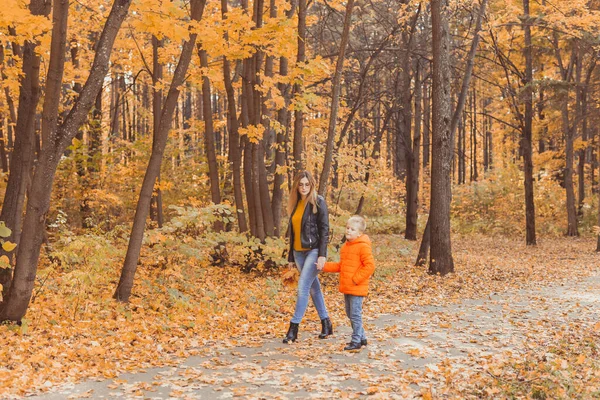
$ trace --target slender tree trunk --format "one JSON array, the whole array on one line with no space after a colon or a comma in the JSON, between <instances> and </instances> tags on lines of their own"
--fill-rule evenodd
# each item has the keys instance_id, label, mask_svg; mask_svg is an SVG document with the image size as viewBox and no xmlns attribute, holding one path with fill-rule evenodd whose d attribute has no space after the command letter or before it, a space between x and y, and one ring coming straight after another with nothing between
<instances>
[{"instance_id":1,"label":"slender tree trunk","mask_svg":"<svg viewBox=\"0 0 600 400\"><path fill-rule=\"evenodd\" d=\"M457 128L458 133L457 138L458 152L457 169L457 184L465 184L466 172L466 130L464 120L464 114L460 119Z\"/></svg>"},{"instance_id":2,"label":"slender tree trunk","mask_svg":"<svg viewBox=\"0 0 600 400\"><path fill-rule=\"evenodd\" d=\"M280 93L284 100L284 106L278 112L277 118L279 125L276 136L275 165L273 184L272 200L271 204L273 212L274 234L279 237L284 233L281 228L283 200L285 177L285 173L281 169L286 165L286 155L288 152L288 143L290 124L290 113L289 108L291 93L291 88L289 84L280 83L278 86ZM288 75L289 62L287 58L282 56L279 62L279 75L283 77ZM293 0L290 10L286 12L287 19L292 19L295 12L296 2ZM276 10L274 10L275 17L277 15Z\"/></svg>"},{"instance_id":3,"label":"slender tree trunk","mask_svg":"<svg viewBox=\"0 0 600 400\"><path fill-rule=\"evenodd\" d=\"M9 151L13 148L13 132L14 130L13 125L16 125L17 121L17 113L15 105L9 89L8 85L4 85L4 91L6 99L6 104L9 112L9 116L7 134L7 145ZM13 54L19 56L24 62L22 50L20 46L13 42L11 46ZM0 64L4 64L4 47L0 44ZM7 80L6 76L3 71L0 77L3 80ZM36 2L30 2L30 11L32 7ZM8 154L8 161L10 162L11 154ZM46 0L45 4L49 4L49 0ZM44 3L39 1L38 1L38 3ZM13 30L9 28L9 31Z\"/></svg>"},{"instance_id":4,"label":"slender tree trunk","mask_svg":"<svg viewBox=\"0 0 600 400\"><path fill-rule=\"evenodd\" d=\"M407 204L405 238L408 240L417 240L418 195L419 189L420 156L421 128L421 107L422 95L420 75L420 62L417 60L414 78L415 91L414 94L414 131L412 143L412 149L407 158L407 175L406 184L407 194L406 203Z\"/></svg>"},{"instance_id":5,"label":"slender tree trunk","mask_svg":"<svg viewBox=\"0 0 600 400\"><path fill-rule=\"evenodd\" d=\"M4 115L0 113L0 165L3 173L8 173L8 156L6 146L6 140L4 126L4 119L5 119Z\"/></svg>"},{"instance_id":6,"label":"slender tree trunk","mask_svg":"<svg viewBox=\"0 0 600 400\"><path fill-rule=\"evenodd\" d=\"M541 128L540 130L538 142L538 153L540 154L546 152L546 144L548 137L548 128L545 121L545 114L544 110L545 104L545 92L544 85L540 85L538 97L537 108L536 106L539 124ZM544 64L541 64L539 68L541 73L544 74Z\"/></svg>"},{"instance_id":7,"label":"slender tree trunk","mask_svg":"<svg viewBox=\"0 0 600 400\"><path fill-rule=\"evenodd\" d=\"M484 173L487 172L490 168L489 146L491 140L489 122L489 117L487 116L488 112L488 107L490 103L490 99L486 97L483 101L483 119L482 123L483 129L483 137L484 141L483 146L483 153Z\"/></svg>"},{"instance_id":8,"label":"slender tree trunk","mask_svg":"<svg viewBox=\"0 0 600 400\"><path fill-rule=\"evenodd\" d=\"M562 111L563 131L565 135L565 144L566 162L564 174L564 179L566 194L567 220L568 224L566 232L567 236L578 236L577 216L576 205L573 183L574 142L574 138L573 127L570 126L569 121L568 99L568 95L565 94L566 99L563 100Z\"/></svg>"},{"instance_id":9,"label":"slender tree trunk","mask_svg":"<svg viewBox=\"0 0 600 400\"><path fill-rule=\"evenodd\" d=\"M598 198L597 221L597 226L600 226L600 181L599 181L597 190ZM597 243L596 252L600 252L600 231L598 232ZM600 140L598 140L597 148L596 151L599 162L600 160Z\"/></svg>"},{"instance_id":10,"label":"slender tree trunk","mask_svg":"<svg viewBox=\"0 0 600 400\"><path fill-rule=\"evenodd\" d=\"M0 147L0 161L3 173L8 173L8 154L7 150L8 143L7 139L11 134L11 125L16 119L16 113L14 109L14 105L8 86L5 86L4 93L5 91L6 101L9 111L9 115L6 133L6 138L4 134L4 129L0 129L2 135L0 139L1 140ZM4 65L5 62L4 57L4 46L0 43L0 66ZM0 82L8 79L2 70L0 77ZM4 115L0 115L0 128L3 128L4 119Z\"/></svg>"},{"instance_id":11,"label":"slender tree trunk","mask_svg":"<svg viewBox=\"0 0 600 400\"><path fill-rule=\"evenodd\" d=\"M523 0L524 18L524 30L525 42L524 53L526 64L525 68L524 91L524 99L525 105L523 134L521 144L523 151L525 196L526 216L526 245L536 245L535 210L533 180L532 143L533 100L533 65L531 35L531 30L529 16L529 0Z\"/></svg>"},{"instance_id":12,"label":"slender tree trunk","mask_svg":"<svg viewBox=\"0 0 600 400\"><path fill-rule=\"evenodd\" d=\"M55 135L50 136L49 140L43 149L33 179L25 217L20 245L17 249L17 260L13 282L0 311L0 321L20 321L25 314L32 294L42 241L45 234L45 220L49 209L52 186L58 164L64 151L71 143L81 126L85 121L108 70L108 65L113 44L122 22L127 14L131 0L116 0L113 5L100 38L95 57L90 73L81 93L57 130ZM48 97L45 101L53 101ZM51 54L51 58L56 55Z\"/></svg>"},{"instance_id":13,"label":"slender tree trunk","mask_svg":"<svg viewBox=\"0 0 600 400\"><path fill-rule=\"evenodd\" d=\"M565 140L565 148L566 162L564 172L564 181L566 193L567 221L567 236L578 236L576 205L573 183L574 142L574 133L575 123L571 127L569 112L569 91L567 88L562 95L561 104L562 129ZM570 71L571 67L565 67L562 59L558 41L558 34L553 32L553 43L556 61L560 71L561 77L564 83L568 85L570 78Z\"/></svg>"},{"instance_id":14,"label":"slender tree trunk","mask_svg":"<svg viewBox=\"0 0 600 400\"><path fill-rule=\"evenodd\" d=\"M236 215L240 232L246 232L248 229L244 208L241 178L241 166L242 162L241 157L239 130L239 125L237 117L235 94L231 79L230 62L225 56L223 59L223 68L225 89L227 98L229 127L229 159L232 169L234 192L234 196L236 208ZM227 0L221 0L222 14L223 19L226 17L228 5Z\"/></svg>"},{"instance_id":15,"label":"slender tree trunk","mask_svg":"<svg viewBox=\"0 0 600 400\"><path fill-rule=\"evenodd\" d=\"M583 65L582 57L585 54L580 43L577 47L578 54L575 61L575 114L574 131L575 137L581 136L582 141L587 141L587 136L580 127L583 122L583 112L582 108L583 102L583 95L584 89L582 86L582 69ZM577 190L577 215L581 217L583 214L583 202L585 198L585 192L584 175L586 148L585 147L577 151L578 158L577 173L578 177Z\"/></svg>"},{"instance_id":16,"label":"slender tree trunk","mask_svg":"<svg viewBox=\"0 0 600 400\"><path fill-rule=\"evenodd\" d=\"M282 210L283 202L283 185L285 182L285 174L282 169L285 165L287 142L287 135L286 133L289 129L289 123L290 115L288 108L290 101L290 85L281 83L277 86L285 102L285 106L278 110L278 115L277 119L279 124L276 136L275 161L274 160L275 168L273 182L273 192L271 205L273 212L274 234L280 237L284 232L281 231ZM286 77L288 73L288 61L286 57L281 57L279 74Z\"/></svg>"},{"instance_id":17,"label":"slender tree trunk","mask_svg":"<svg viewBox=\"0 0 600 400\"><path fill-rule=\"evenodd\" d=\"M195 45L197 34L192 32L189 39L183 45L180 58L174 73L172 81L161 113L158 140L152 144L152 152L144 178L137 206L126 256L118 285L113 297L119 301L125 302L129 300L141 249L146 219L149 209L153 188L159 173L173 115L179 95L180 87L184 82ZM205 0L193 0L191 4L191 19L198 22L201 18L204 10Z\"/></svg>"},{"instance_id":18,"label":"slender tree trunk","mask_svg":"<svg viewBox=\"0 0 600 400\"><path fill-rule=\"evenodd\" d=\"M354 4L354 0L348 0L346 6L346 10L338 57L336 63L335 73L332 82L332 97L325 153L323 167L319 182L319 187L318 191L322 196L326 197L331 166L333 158L335 132L339 102L341 84L341 79L346 50L346 46L348 42L351 24L352 12Z\"/></svg>"},{"instance_id":19,"label":"slender tree trunk","mask_svg":"<svg viewBox=\"0 0 600 400\"><path fill-rule=\"evenodd\" d=\"M161 113L163 105L163 93L160 87L163 76L164 65L159 60L159 51L163 46L164 40L159 40L154 34L152 38L153 60L153 67L152 82L153 86L152 99L153 133L153 143L157 143L159 132ZM162 192L159 186L153 192L151 202L154 206L154 212L151 213L159 228L163 226L164 220L162 202ZM160 182L160 171L156 181Z\"/></svg>"},{"instance_id":20,"label":"slender tree trunk","mask_svg":"<svg viewBox=\"0 0 600 400\"><path fill-rule=\"evenodd\" d=\"M379 159L381 151L381 141L383 134L387 129L389 122L393 113L391 107L386 114L383 123L377 130L375 135L371 157L373 159ZM365 198L363 193L360 199L356 210L354 214L357 215L361 215L364 204ZM371 174L371 170L369 167L365 175L365 179L364 183L366 187L370 179Z\"/></svg>"},{"instance_id":21,"label":"slender tree trunk","mask_svg":"<svg viewBox=\"0 0 600 400\"><path fill-rule=\"evenodd\" d=\"M303 149L303 137L302 137L304 113L301 107L296 107L294 111L294 123L293 146L293 153L294 171L298 172L304 168L304 163L302 159ZM306 60L306 27L307 5L307 0L298 0L298 25L297 56L297 65L301 66ZM297 98L302 95L302 85L299 83L295 83L294 86L293 95Z\"/></svg>"},{"instance_id":22,"label":"slender tree trunk","mask_svg":"<svg viewBox=\"0 0 600 400\"><path fill-rule=\"evenodd\" d=\"M476 88L473 88L472 93L472 108L471 112L472 124L472 131L473 145L472 154L473 176L473 181L477 181L479 177L477 161L477 130L478 132L477 125L477 103Z\"/></svg>"},{"instance_id":23,"label":"slender tree trunk","mask_svg":"<svg viewBox=\"0 0 600 400\"><path fill-rule=\"evenodd\" d=\"M260 79L260 73L265 55L263 51L259 50L254 54L251 80L253 93L254 107L254 126L263 126L264 132L256 147L256 158L255 171L258 190L256 192L258 201L260 205L264 232L266 236L274 236L273 210L272 210L265 159L266 151L266 143L269 143L270 130L269 115L263 115L262 111L266 110L265 99L258 87L263 85ZM263 26L264 0L255 0L254 5L254 19L256 28L259 29ZM270 72L267 64L265 74L267 76L272 75L272 67Z\"/></svg>"},{"instance_id":24,"label":"slender tree trunk","mask_svg":"<svg viewBox=\"0 0 600 400\"><path fill-rule=\"evenodd\" d=\"M431 122L430 86L424 81L423 92L423 171L429 166L430 158L430 148Z\"/></svg>"},{"instance_id":25,"label":"slender tree trunk","mask_svg":"<svg viewBox=\"0 0 600 400\"><path fill-rule=\"evenodd\" d=\"M213 123L213 119L210 81L207 75L203 75L202 82L203 107L204 125L204 141L209 169L209 173L211 197L211 201L215 204L219 204L221 201L217 159L216 157L215 138ZM198 47L201 67L208 70L208 59L206 51ZM219 232L223 228L222 223L215 223L215 230Z\"/></svg>"}]
</instances>

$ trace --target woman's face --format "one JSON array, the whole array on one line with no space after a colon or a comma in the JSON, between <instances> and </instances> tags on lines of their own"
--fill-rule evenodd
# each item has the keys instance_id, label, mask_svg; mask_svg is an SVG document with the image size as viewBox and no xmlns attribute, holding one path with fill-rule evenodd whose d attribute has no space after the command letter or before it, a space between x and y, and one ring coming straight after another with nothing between
<instances>
[{"instance_id":1,"label":"woman's face","mask_svg":"<svg viewBox=\"0 0 600 400\"><path fill-rule=\"evenodd\" d=\"M298 191L301 196L303 199L307 197L311 190L311 185L309 181L306 177L304 177L299 181L298 186Z\"/></svg>"}]
</instances>

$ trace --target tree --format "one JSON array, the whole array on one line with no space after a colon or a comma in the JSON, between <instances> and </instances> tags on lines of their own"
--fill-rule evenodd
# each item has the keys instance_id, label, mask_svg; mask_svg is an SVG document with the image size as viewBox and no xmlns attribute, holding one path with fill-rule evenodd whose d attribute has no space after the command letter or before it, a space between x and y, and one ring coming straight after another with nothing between
<instances>
[{"instance_id":1,"label":"tree","mask_svg":"<svg viewBox=\"0 0 600 400\"><path fill-rule=\"evenodd\" d=\"M445 275L454 271L450 237L451 168L453 153L453 137L451 129L451 98L450 65L449 56L450 52L448 15L448 0L431 0L432 30L433 35L432 46L433 56L432 75L433 79L432 86L432 151L431 172L430 239L431 246L429 272L435 274Z\"/></svg>"},{"instance_id":2,"label":"tree","mask_svg":"<svg viewBox=\"0 0 600 400\"><path fill-rule=\"evenodd\" d=\"M158 133L153 142L152 151L140 192L126 256L118 285L113 296L117 301L128 302L132 288L142 243L146 220L149 210L154 185L159 173L173 115L180 92L180 87L184 81L196 43L197 33L192 32L182 47L180 58L174 73L168 93L163 105ZM191 0L191 21L200 21L204 12L205 0Z\"/></svg>"},{"instance_id":3,"label":"tree","mask_svg":"<svg viewBox=\"0 0 600 400\"><path fill-rule=\"evenodd\" d=\"M99 40L92 68L82 91L63 121L57 126L52 128L47 140L44 144L33 178L23 226L21 240L17 250L13 282L0 310L0 321L13 321L20 322L28 307L33 290L41 246L45 230L45 221L49 208L53 182L57 167L62 155L86 119L108 70L108 64L114 42L120 27L128 12L132 0L115 0ZM63 25L53 26L52 44L61 43L66 30ZM66 18L56 13L54 20L66 24ZM61 56L53 52L49 57L58 61ZM61 12L68 13L68 7L62 7ZM45 101L56 101L58 100L49 98ZM57 50L64 53L65 47Z\"/></svg>"},{"instance_id":4,"label":"tree","mask_svg":"<svg viewBox=\"0 0 600 400\"><path fill-rule=\"evenodd\" d=\"M14 147L11 158L9 176L0 218L13 233L6 239L19 245L21 233L22 216L27 187L30 180L34 158L34 139L35 121L40 94L39 82L40 58L36 51L38 45L37 41L27 40L19 51L22 55L22 70L23 74L20 82L19 99L16 120ZM29 7L32 15L48 17L52 5L50 0L31 0ZM3 287L3 293L5 297L12 283L12 272L9 268L0 270L0 283ZM12 253L6 254L12 258ZM13 44L13 49L18 47ZM7 90L7 98L10 98Z\"/></svg>"},{"instance_id":5,"label":"tree","mask_svg":"<svg viewBox=\"0 0 600 400\"><path fill-rule=\"evenodd\" d=\"M460 92L456 107L450 121L450 135L452 146L451 153L452 155L453 149L454 135L458 126L465 104L468 92L470 81L472 74L479 41L479 34L483 17L485 14L487 4L487 0L482 0L479 9L475 28L468 55ZM423 235L417 258L415 265L424 265L427 259L427 255L431 246L432 240L431 230L432 226L431 222L432 210L434 210L434 206L433 202L430 202L430 212ZM434 120L433 116L434 110L432 101L432 136L431 140L432 148L432 162L431 166L432 170L432 200L433 198L433 172L434 164L433 149L436 145L433 139L439 137L433 135L433 132L436 128L435 122L441 123L445 124L444 118L439 115ZM449 173L452 165L452 158L450 158L447 165L445 165ZM440 95L436 93L432 83L432 100L435 94ZM434 41L438 46L437 50L439 55L441 43ZM443 186L435 190L442 192L446 188ZM436 168L440 168L439 166L442 160L437 160ZM433 28L433 6L432 8L432 30ZM431 264L430 264L429 272L437 273L431 269ZM448 241L447 246L450 246L449 240L450 239L448 235ZM436 7L439 13L439 3ZM432 76L435 76L432 66ZM443 143L441 142L436 144L439 146ZM448 209L448 219L449 217L449 207ZM438 178L443 178L443 174L441 177L435 177ZM435 173L439 174L440 170ZM437 98L437 102L441 99ZM439 75L440 70L437 70ZM449 174L448 179L450 179Z\"/></svg>"},{"instance_id":6,"label":"tree","mask_svg":"<svg viewBox=\"0 0 600 400\"><path fill-rule=\"evenodd\" d=\"M523 25L525 41L524 51L525 63L525 73L523 82L525 109L523 120L522 148L524 165L525 204L526 206L526 241L527 245L536 245L535 212L534 198L533 179L532 141L533 101L533 67L530 19L529 8L529 0L523 0Z\"/></svg>"},{"instance_id":7,"label":"tree","mask_svg":"<svg viewBox=\"0 0 600 400\"><path fill-rule=\"evenodd\" d=\"M241 156L239 132L239 124L237 116L235 93L231 78L231 70L230 63L227 56L223 56L223 67L224 83L227 99L229 130L229 161L231 165L233 178L234 198L236 209L236 213L240 232L246 232L248 229L244 209L243 197L241 181ZM221 0L221 9L222 19L226 19L228 7L228 0ZM228 40L228 36L225 32L225 40Z\"/></svg>"},{"instance_id":8,"label":"tree","mask_svg":"<svg viewBox=\"0 0 600 400\"><path fill-rule=\"evenodd\" d=\"M346 7L345 16L338 57L337 57L335 70L332 82L332 96L326 145L323 168L319 180L319 187L318 191L322 196L326 196L334 149L333 148L339 103L341 85L340 85L347 44L348 43L354 0L348 0Z\"/></svg>"}]
</instances>

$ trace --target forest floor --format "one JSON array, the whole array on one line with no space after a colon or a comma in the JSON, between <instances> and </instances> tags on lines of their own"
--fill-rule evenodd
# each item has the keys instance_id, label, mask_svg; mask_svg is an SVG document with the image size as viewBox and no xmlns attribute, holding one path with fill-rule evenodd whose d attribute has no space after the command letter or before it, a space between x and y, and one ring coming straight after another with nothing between
<instances>
[{"instance_id":1,"label":"forest floor","mask_svg":"<svg viewBox=\"0 0 600 400\"><path fill-rule=\"evenodd\" d=\"M127 337L134 352L121 344L121 354L98 350L90 355L95 361L84 359L56 362L55 376L39 367L37 384L5 392L5 398L37 395L41 399L90 398L270 398L465 398L591 398L600 396L600 264L591 239L544 239L536 248L527 248L519 242L507 238L463 237L454 239L456 273L443 278L431 276L408 264L416 249L396 236L389 235L374 237L378 267L364 311L369 345L356 353L342 351L350 333L349 323L344 315L342 297L337 291L337 277L326 276L322 281L336 333L326 341L315 338L320 326L315 312L311 309L301 326L299 342L289 345L280 343L293 307L293 288L281 287L270 297L276 313L257 319L250 303L234 304L241 299L234 296L240 275L229 273L229 291L224 286L214 302L230 300L220 316L244 314L228 327L229 335L223 335L216 327L210 340L190 328L184 341L172 332L170 337L177 340L184 351L170 351L164 335L145 341L143 336ZM257 276L243 286L258 291L276 285L267 278ZM61 376L61 371L75 371L78 365L102 366L115 369ZM92 330L85 333L89 348L103 347L101 331ZM51 333L33 329L22 336L40 337ZM0 377L9 376L5 366Z\"/></svg>"}]
</instances>

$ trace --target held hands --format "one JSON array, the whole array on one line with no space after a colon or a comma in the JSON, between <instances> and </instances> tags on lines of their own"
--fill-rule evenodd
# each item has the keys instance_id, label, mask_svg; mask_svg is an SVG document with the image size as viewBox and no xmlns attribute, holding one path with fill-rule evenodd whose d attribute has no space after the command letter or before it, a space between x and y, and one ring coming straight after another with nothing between
<instances>
[{"instance_id":1,"label":"held hands","mask_svg":"<svg viewBox=\"0 0 600 400\"><path fill-rule=\"evenodd\" d=\"M327 258L323 256L319 256L317 262L317 270L322 271L325 265L326 259Z\"/></svg>"}]
</instances>

